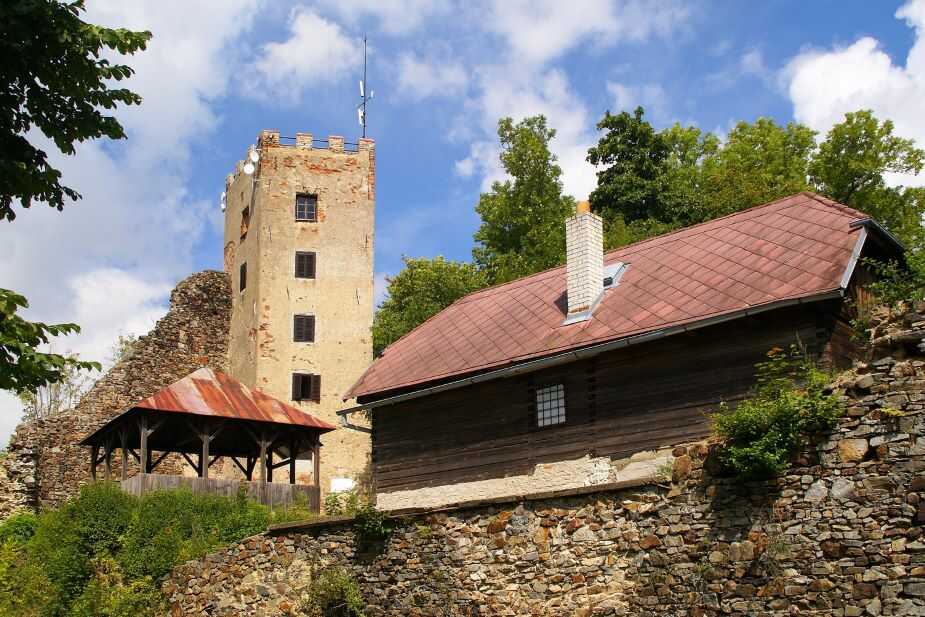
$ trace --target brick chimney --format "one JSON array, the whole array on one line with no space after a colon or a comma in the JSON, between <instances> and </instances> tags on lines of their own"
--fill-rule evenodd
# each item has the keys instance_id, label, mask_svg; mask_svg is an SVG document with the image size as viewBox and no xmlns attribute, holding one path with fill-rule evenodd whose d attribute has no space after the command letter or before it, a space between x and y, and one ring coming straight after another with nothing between
<instances>
[{"instance_id":1,"label":"brick chimney","mask_svg":"<svg viewBox=\"0 0 925 617\"><path fill-rule=\"evenodd\" d=\"M600 299L604 289L603 244L602 218L591 212L589 202L583 201L577 204L575 215L566 220L567 265L566 263L568 312L566 323L581 321L588 318L596 302Z\"/></svg>"}]
</instances>

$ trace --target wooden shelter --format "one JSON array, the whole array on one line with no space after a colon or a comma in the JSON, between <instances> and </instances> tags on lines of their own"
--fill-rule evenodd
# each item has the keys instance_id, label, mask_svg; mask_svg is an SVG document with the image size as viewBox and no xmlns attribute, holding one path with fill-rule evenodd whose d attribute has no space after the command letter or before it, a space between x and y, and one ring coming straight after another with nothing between
<instances>
[{"instance_id":1,"label":"wooden shelter","mask_svg":"<svg viewBox=\"0 0 925 617\"><path fill-rule=\"evenodd\" d=\"M122 488L134 493L159 488L186 486L198 491L235 493L242 481L226 478L209 478L210 468L222 458L229 458L243 475L249 493L268 505L291 502L301 493L315 510L320 507L320 435L336 428L307 413L247 386L219 371L204 367L139 402L86 437L80 444L90 447L90 475L96 480L100 464L106 479L113 478L113 455L119 449ZM171 453L178 453L195 470L197 477L155 474L156 467ZM302 486L296 484L296 464L298 460L312 460L314 485ZM274 470L288 467L288 483L274 483ZM136 462L140 469L136 477L128 478L129 458Z\"/></svg>"}]
</instances>

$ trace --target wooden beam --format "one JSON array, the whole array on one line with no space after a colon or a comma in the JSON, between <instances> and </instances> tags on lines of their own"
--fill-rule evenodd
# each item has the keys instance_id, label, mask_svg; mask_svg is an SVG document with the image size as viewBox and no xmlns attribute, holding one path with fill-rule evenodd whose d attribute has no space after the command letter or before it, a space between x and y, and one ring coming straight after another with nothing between
<instances>
[{"instance_id":1,"label":"wooden beam","mask_svg":"<svg viewBox=\"0 0 925 617\"><path fill-rule=\"evenodd\" d=\"M233 462L242 472L246 476L248 475L248 471L247 467L239 461L237 457L231 456L233 457L230 457Z\"/></svg>"},{"instance_id":2,"label":"wooden beam","mask_svg":"<svg viewBox=\"0 0 925 617\"><path fill-rule=\"evenodd\" d=\"M139 420L140 449L139 461L141 468L141 473L146 474L150 472L149 466L150 458L148 448L148 438L150 434L148 426L148 419L146 415L143 415Z\"/></svg>"},{"instance_id":3,"label":"wooden beam","mask_svg":"<svg viewBox=\"0 0 925 617\"><path fill-rule=\"evenodd\" d=\"M220 455L214 455L209 462L208 466L210 467L213 465L223 457Z\"/></svg>"},{"instance_id":4,"label":"wooden beam","mask_svg":"<svg viewBox=\"0 0 925 617\"><path fill-rule=\"evenodd\" d=\"M199 467L198 463L194 462L192 458L185 452L180 452L181 455L192 468L196 471L198 476L199 471Z\"/></svg>"},{"instance_id":5,"label":"wooden beam","mask_svg":"<svg viewBox=\"0 0 925 617\"><path fill-rule=\"evenodd\" d=\"M161 453L161 454L150 466L150 470L153 471L166 457L171 451L165 451ZM150 458L150 452L149 455Z\"/></svg>"}]
</instances>

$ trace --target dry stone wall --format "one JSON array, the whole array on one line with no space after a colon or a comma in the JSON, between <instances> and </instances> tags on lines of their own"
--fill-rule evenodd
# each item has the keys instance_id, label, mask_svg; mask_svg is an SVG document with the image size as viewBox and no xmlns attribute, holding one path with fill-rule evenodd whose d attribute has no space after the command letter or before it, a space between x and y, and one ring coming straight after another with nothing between
<instances>
[{"instance_id":1,"label":"dry stone wall","mask_svg":"<svg viewBox=\"0 0 925 617\"><path fill-rule=\"evenodd\" d=\"M484 503L403 516L379 554L359 554L352 522L321 522L252 538L206 558L179 566L164 583L176 615L295 615L317 568L343 566L358 580L371 615L631 615L643 617L737 615L825 615L830 616L925 615L925 358L919 348L925 331L925 315L912 314L887 334L895 344L880 345L880 357L842 377L839 385L848 410L834 434L809 449L785 476L771 482L747 485L711 476L710 444L676 447L671 480L629 488L580 488L571 495L538 495L507 503Z\"/></svg>"},{"instance_id":2,"label":"dry stone wall","mask_svg":"<svg viewBox=\"0 0 925 617\"><path fill-rule=\"evenodd\" d=\"M76 444L86 435L139 400L204 365L227 371L228 334L231 300L228 278L223 272L207 271L194 274L179 283L172 292L169 311L147 335L139 338L130 356L117 364L95 383L75 408L46 419L20 425L12 437L7 451L0 460L0 520L18 509L57 505L71 496L89 479L89 452ZM170 471L170 460L158 466L158 472Z\"/></svg>"}]
</instances>

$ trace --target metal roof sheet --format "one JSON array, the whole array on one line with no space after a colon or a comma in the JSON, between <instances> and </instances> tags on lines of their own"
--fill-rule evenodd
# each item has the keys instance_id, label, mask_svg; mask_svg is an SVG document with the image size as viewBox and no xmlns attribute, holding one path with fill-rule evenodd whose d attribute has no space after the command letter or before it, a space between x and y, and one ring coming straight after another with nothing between
<instances>
[{"instance_id":1,"label":"metal roof sheet","mask_svg":"<svg viewBox=\"0 0 925 617\"><path fill-rule=\"evenodd\" d=\"M460 299L391 345L346 394L345 399L383 394L396 390L415 389L436 382L499 368L566 351L787 300L803 298L839 289L861 232L854 223L867 218L865 214L812 193L806 192L617 249L605 254L605 266L618 262L629 264L618 286L608 291L589 320L564 326L566 283L564 266L475 292Z\"/></svg>"},{"instance_id":2,"label":"metal roof sheet","mask_svg":"<svg viewBox=\"0 0 925 617\"><path fill-rule=\"evenodd\" d=\"M131 407L167 412L182 413L261 422L294 425L317 429L323 432L335 430L335 426L325 422L308 413L257 390L252 390L239 381L220 371L207 367L203 367L137 403Z\"/></svg>"}]
</instances>

